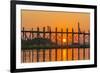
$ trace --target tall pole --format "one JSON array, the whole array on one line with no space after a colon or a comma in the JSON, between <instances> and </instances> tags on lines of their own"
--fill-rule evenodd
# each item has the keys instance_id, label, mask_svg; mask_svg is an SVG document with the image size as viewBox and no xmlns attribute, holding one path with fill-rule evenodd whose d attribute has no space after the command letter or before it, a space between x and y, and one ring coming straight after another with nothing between
<instances>
[{"instance_id":1,"label":"tall pole","mask_svg":"<svg viewBox=\"0 0 100 73\"><path fill-rule=\"evenodd\" d=\"M74 42L74 31L72 27L72 46ZM72 60L74 60L74 48L72 48Z\"/></svg>"},{"instance_id":2,"label":"tall pole","mask_svg":"<svg viewBox=\"0 0 100 73\"><path fill-rule=\"evenodd\" d=\"M63 45L63 29L61 29L61 62L63 59L63 47L62 49Z\"/></svg>"},{"instance_id":3,"label":"tall pole","mask_svg":"<svg viewBox=\"0 0 100 73\"><path fill-rule=\"evenodd\" d=\"M80 34L79 36L80 32L80 25L78 21L78 45L80 45ZM78 60L80 60L80 50L78 46Z\"/></svg>"},{"instance_id":4,"label":"tall pole","mask_svg":"<svg viewBox=\"0 0 100 73\"><path fill-rule=\"evenodd\" d=\"M66 57L68 61L68 28L66 30L66 36L67 42L66 40L67 44L66 55L67 57Z\"/></svg>"},{"instance_id":5,"label":"tall pole","mask_svg":"<svg viewBox=\"0 0 100 73\"><path fill-rule=\"evenodd\" d=\"M37 62L39 62L39 49L37 49ZM37 38L39 38L39 27L37 27ZM39 42L38 41L38 43L39 43Z\"/></svg>"},{"instance_id":6,"label":"tall pole","mask_svg":"<svg viewBox=\"0 0 100 73\"><path fill-rule=\"evenodd\" d=\"M49 33L50 31L49 36L49 38L51 42L51 27L49 27ZM51 49L49 49L49 59L51 62ZM50 44L50 46L51 46L51 45Z\"/></svg>"},{"instance_id":7,"label":"tall pole","mask_svg":"<svg viewBox=\"0 0 100 73\"><path fill-rule=\"evenodd\" d=\"M58 46L57 43L57 26L55 29L55 36L56 46ZM55 50L55 55L56 53L55 57L56 62L57 60L57 48Z\"/></svg>"},{"instance_id":8,"label":"tall pole","mask_svg":"<svg viewBox=\"0 0 100 73\"><path fill-rule=\"evenodd\" d=\"M43 49L43 62L45 62L45 49ZM43 27L43 38L45 38L45 27Z\"/></svg>"}]
</instances>

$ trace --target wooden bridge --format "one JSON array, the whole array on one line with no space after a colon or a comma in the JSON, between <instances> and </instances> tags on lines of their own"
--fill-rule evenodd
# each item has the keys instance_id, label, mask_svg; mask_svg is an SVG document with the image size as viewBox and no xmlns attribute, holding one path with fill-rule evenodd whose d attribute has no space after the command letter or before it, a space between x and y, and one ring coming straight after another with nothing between
<instances>
[{"instance_id":1,"label":"wooden bridge","mask_svg":"<svg viewBox=\"0 0 100 73\"><path fill-rule=\"evenodd\" d=\"M80 30L79 23L78 26L78 32L75 32L72 27L72 32L69 32L67 27L66 32L62 31L64 30L62 28L61 31L58 31L56 27L55 30L56 31L51 31L51 27L50 26L46 32L45 27L43 27L43 31L40 30L38 26L37 29L37 31L35 31L34 32L33 27L31 31L27 30L26 31L24 27L21 32L22 37L21 35L22 54L22 63L26 62L27 61L25 53L26 54L25 50L26 51L29 52L28 57L29 62L34 62L33 59L36 59L38 63L39 62L42 62L38 60L41 58L39 58L39 54L40 50L43 50L43 58L42 56L43 60L44 62L46 58L45 55L46 57L45 51L48 50L49 50L49 60L47 61L51 61L52 55L51 51L53 50L51 49L55 49L55 61L57 61L57 50L60 49L61 49L61 50L62 53L60 54L62 59L63 55L62 57L63 52L62 51L64 49L69 50L67 49L72 49L72 58L70 59L74 60L74 55L73 57L74 49L77 48L78 48L78 53L77 51L78 55L77 53L78 57L78 60L80 60L80 56L79 55L83 54L82 57L83 55L83 59L84 61L86 57L85 54L88 47L88 51L87 55L89 60L90 56L89 58L90 54L90 35L89 31L87 32L83 31L82 33ZM63 42L63 38L64 34L66 37L66 42ZM68 59L67 54L68 56L68 51L66 54L66 60ZM34 54L33 52L35 49L37 53ZM83 53L80 52L80 49L84 50L82 51ZM69 37L71 40L71 42L69 42ZM71 35L71 38L68 36ZM37 55L35 58L34 55ZM74 36L77 35L77 37ZM59 36L60 33L60 38ZM75 42L76 41L78 42Z\"/></svg>"}]
</instances>

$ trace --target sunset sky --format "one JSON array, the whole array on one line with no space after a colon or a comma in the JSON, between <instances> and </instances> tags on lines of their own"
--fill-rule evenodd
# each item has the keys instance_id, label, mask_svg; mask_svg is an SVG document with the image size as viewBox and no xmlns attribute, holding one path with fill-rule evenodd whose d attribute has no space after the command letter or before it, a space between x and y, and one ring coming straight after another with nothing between
<instances>
[{"instance_id":1,"label":"sunset sky","mask_svg":"<svg viewBox=\"0 0 100 73\"><path fill-rule=\"evenodd\" d=\"M56 11L47 11L31 10L21 10L21 25L22 29L23 27L27 30L31 30L33 27L33 30L36 30L37 27L39 27L41 32L43 29L43 27L46 27L46 30L48 26L51 27L51 31L55 31L56 26L58 29L58 31L61 31L61 28L63 28L63 32L64 30L65 32L67 27L69 32L70 31L71 31L73 27L74 31L78 31L78 21L80 25L80 30L83 31L85 30L85 32L89 32L87 31L90 30L90 14L88 13L84 13L72 12ZM66 60L66 56L68 56L68 60L72 60L72 49L68 49L67 51L69 52L66 52L66 49L63 49L63 60ZM74 50L74 59L77 60L78 60L78 50L76 47ZM61 51L59 48L57 51L57 60L60 61L61 57ZM52 49L51 56L52 62L55 58L55 49ZM82 61L84 54L83 56L84 52L83 54L83 50L81 47L80 52L80 58ZM87 49L85 53L86 59L89 59L89 49ZM72 42L72 37L71 33L69 36L68 34L68 41L69 43ZM49 60L48 53L49 55L49 50L46 50L46 55L45 57L47 61ZM66 34L64 34L63 37L63 43L67 44L66 43ZM35 56L34 60L38 59ZM60 42L62 41L60 41L57 39L59 43ZM77 40L75 41L74 39L74 42L77 42ZM35 54L37 53L35 50ZM79 37L77 36L76 36L77 38ZM42 53L42 52L43 51L39 52ZM38 58L41 59L43 58ZM58 34L57 38L58 36L59 36ZM70 37L71 39L69 39Z\"/></svg>"},{"instance_id":2,"label":"sunset sky","mask_svg":"<svg viewBox=\"0 0 100 73\"><path fill-rule=\"evenodd\" d=\"M56 27L60 29L57 30L61 30L62 27L64 31L65 31L68 26L69 31L73 30L72 29L73 26L75 32L76 30L77 32L78 24L77 26L78 22L80 23L80 27L83 32L83 30L88 31L90 28L89 29L90 25L90 14L88 13L80 13L76 12L78 13L72 12L68 12L54 11L46 11L32 10L21 10L21 23L22 27L25 27L25 29L29 30L33 28L34 29L36 29L38 27L42 30L43 27L51 26L51 27L53 31Z\"/></svg>"}]
</instances>

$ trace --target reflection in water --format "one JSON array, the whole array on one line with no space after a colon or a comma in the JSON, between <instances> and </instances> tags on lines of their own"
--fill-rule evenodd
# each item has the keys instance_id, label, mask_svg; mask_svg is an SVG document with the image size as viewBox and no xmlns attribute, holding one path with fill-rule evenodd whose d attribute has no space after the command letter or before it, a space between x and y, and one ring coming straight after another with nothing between
<instances>
[{"instance_id":1,"label":"reflection in water","mask_svg":"<svg viewBox=\"0 0 100 73\"><path fill-rule=\"evenodd\" d=\"M31 50L22 50L21 53L21 62L24 63L31 63L34 62L32 63L37 62L42 62L57 61L64 61L79 60L85 60L90 59L90 48L78 48L80 49L76 48L71 48L65 49L67 48L63 49L47 49L43 50L45 49L35 50L37 49Z\"/></svg>"},{"instance_id":2,"label":"reflection in water","mask_svg":"<svg viewBox=\"0 0 100 73\"><path fill-rule=\"evenodd\" d=\"M63 49L63 54L62 52L63 56L63 61L66 61L66 49Z\"/></svg>"},{"instance_id":3,"label":"reflection in water","mask_svg":"<svg viewBox=\"0 0 100 73\"><path fill-rule=\"evenodd\" d=\"M51 61L55 61L55 56L56 58L55 54L56 56L55 50L56 52L56 49L52 49L51 52Z\"/></svg>"},{"instance_id":4,"label":"reflection in water","mask_svg":"<svg viewBox=\"0 0 100 73\"><path fill-rule=\"evenodd\" d=\"M68 60L72 60L72 48L68 48Z\"/></svg>"},{"instance_id":5,"label":"reflection in water","mask_svg":"<svg viewBox=\"0 0 100 73\"><path fill-rule=\"evenodd\" d=\"M76 60L78 60L78 48L74 48L73 52L74 54L73 58L74 57L73 59Z\"/></svg>"}]
</instances>

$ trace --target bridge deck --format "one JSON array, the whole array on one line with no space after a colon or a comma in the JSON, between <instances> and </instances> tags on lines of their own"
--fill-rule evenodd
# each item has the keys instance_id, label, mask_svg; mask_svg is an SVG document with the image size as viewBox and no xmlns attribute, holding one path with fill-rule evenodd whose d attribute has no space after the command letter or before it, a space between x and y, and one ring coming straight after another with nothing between
<instances>
[{"instance_id":1,"label":"bridge deck","mask_svg":"<svg viewBox=\"0 0 100 73\"><path fill-rule=\"evenodd\" d=\"M46 46L40 45L35 45L25 46L26 45L22 46L23 51L25 49L56 49L63 48L61 49L70 48L90 48L90 45L70 45L66 46L65 44L65 46L61 46L49 45L44 45Z\"/></svg>"}]
</instances>

